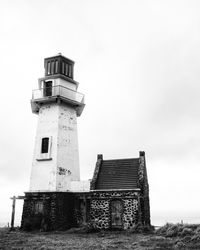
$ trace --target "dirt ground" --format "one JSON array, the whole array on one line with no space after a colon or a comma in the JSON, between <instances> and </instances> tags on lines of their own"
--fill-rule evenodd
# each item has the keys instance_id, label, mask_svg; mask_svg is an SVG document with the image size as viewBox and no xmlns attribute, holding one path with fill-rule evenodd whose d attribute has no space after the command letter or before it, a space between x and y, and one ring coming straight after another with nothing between
<instances>
[{"instance_id":1,"label":"dirt ground","mask_svg":"<svg viewBox=\"0 0 200 250\"><path fill-rule=\"evenodd\" d=\"M125 232L110 232L88 233L73 232L71 231L62 232L58 231L45 233L46 232L23 232L18 230L10 231L5 228L0 229L0 250L24 250L35 249L40 250L44 249L55 250L64 250L68 249L73 250L77 249L86 250L93 250L100 249L104 250L109 249L119 249L121 250L126 249L149 250L161 250L184 249L191 249L200 250L200 245L187 245L189 246L178 244L178 238L167 238L153 234L136 234Z\"/></svg>"}]
</instances>

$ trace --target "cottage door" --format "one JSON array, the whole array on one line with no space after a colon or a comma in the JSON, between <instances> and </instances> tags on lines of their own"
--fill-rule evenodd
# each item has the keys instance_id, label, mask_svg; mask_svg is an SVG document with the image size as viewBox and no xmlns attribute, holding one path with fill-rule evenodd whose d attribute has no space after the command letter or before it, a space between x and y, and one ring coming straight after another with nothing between
<instances>
[{"instance_id":1,"label":"cottage door","mask_svg":"<svg viewBox=\"0 0 200 250\"><path fill-rule=\"evenodd\" d=\"M114 200L112 201L111 202L111 227L114 228L122 228L122 214L123 210L122 203L120 200Z\"/></svg>"}]
</instances>

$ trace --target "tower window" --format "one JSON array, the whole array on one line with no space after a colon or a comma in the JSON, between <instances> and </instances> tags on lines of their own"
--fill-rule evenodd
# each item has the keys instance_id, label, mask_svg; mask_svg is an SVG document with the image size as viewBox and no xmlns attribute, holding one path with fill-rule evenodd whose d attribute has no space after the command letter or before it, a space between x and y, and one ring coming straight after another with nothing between
<instances>
[{"instance_id":1,"label":"tower window","mask_svg":"<svg viewBox=\"0 0 200 250\"><path fill-rule=\"evenodd\" d=\"M51 61L51 74L54 74L54 61Z\"/></svg>"},{"instance_id":2,"label":"tower window","mask_svg":"<svg viewBox=\"0 0 200 250\"><path fill-rule=\"evenodd\" d=\"M52 96L52 81L46 81L44 85L44 89L43 90L45 98L47 96Z\"/></svg>"},{"instance_id":3,"label":"tower window","mask_svg":"<svg viewBox=\"0 0 200 250\"><path fill-rule=\"evenodd\" d=\"M56 60L55 63L55 72L57 75L58 71L58 60Z\"/></svg>"},{"instance_id":4,"label":"tower window","mask_svg":"<svg viewBox=\"0 0 200 250\"><path fill-rule=\"evenodd\" d=\"M72 67L73 66L69 65L68 74L69 77L72 77Z\"/></svg>"},{"instance_id":5,"label":"tower window","mask_svg":"<svg viewBox=\"0 0 200 250\"><path fill-rule=\"evenodd\" d=\"M65 74L68 75L68 64L64 65L66 66L65 70Z\"/></svg>"},{"instance_id":6,"label":"tower window","mask_svg":"<svg viewBox=\"0 0 200 250\"><path fill-rule=\"evenodd\" d=\"M47 67L47 73L49 76L50 72L50 62L48 62Z\"/></svg>"},{"instance_id":7,"label":"tower window","mask_svg":"<svg viewBox=\"0 0 200 250\"><path fill-rule=\"evenodd\" d=\"M36 160L39 161L41 161L52 160L51 151L52 141L52 137L50 136L46 136L44 137L40 137L38 143L38 151Z\"/></svg>"},{"instance_id":8,"label":"tower window","mask_svg":"<svg viewBox=\"0 0 200 250\"><path fill-rule=\"evenodd\" d=\"M48 153L49 145L49 138L47 137L43 138L42 137L41 151L41 153Z\"/></svg>"},{"instance_id":9,"label":"tower window","mask_svg":"<svg viewBox=\"0 0 200 250\"><path fill-rule=\"evenodd\" d=\"M65 64L66 63L62 62L62 74L65 74Z\"/></svg>"}]
</instances>

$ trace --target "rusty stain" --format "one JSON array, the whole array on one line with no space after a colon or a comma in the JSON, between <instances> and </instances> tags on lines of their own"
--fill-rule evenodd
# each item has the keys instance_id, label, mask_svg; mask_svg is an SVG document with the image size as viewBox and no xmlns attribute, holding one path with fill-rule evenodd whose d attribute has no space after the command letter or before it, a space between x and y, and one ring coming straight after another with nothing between
<instances>
[{"instance_id":1,"label":"rusty stain","mask_svg":"<svg viewBox=\"0 0 200 250\"><path fill-rule=\"evenodd\" d=\"M60 167L58 169L58 174L61 175L68 175L66 174L71 175L71 171L67 169Z\"/></svg>"}]
</instances>

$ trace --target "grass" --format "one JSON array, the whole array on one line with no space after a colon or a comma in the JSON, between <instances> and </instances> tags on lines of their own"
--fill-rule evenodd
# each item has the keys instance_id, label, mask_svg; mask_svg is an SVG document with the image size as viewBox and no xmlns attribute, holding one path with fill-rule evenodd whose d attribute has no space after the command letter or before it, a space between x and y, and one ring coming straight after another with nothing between
<instances>
[{"instance_id":1,"label":"grass","mask_svg":"<svg viewBox=\"0 0 200 250\"><path fill-rule=\"evenodd\" d=\"M200 230L200 225L165 224L165 226L152 233L146 234L138 234L130 232L120 231L111 232L113 231L93 233L86 233L76 230L45 232L23 232L17 229L14 231L10 231L6 228L0 228L0 250L28 250L32 249L43 250L69 250L67 249L73 250L77 249L86 250L113 250L133 249L142 250L163 250L184 249L188 250L193 249L197 250L200 249L200 240L199 236Z\"/></svg>"}]
</instances>

